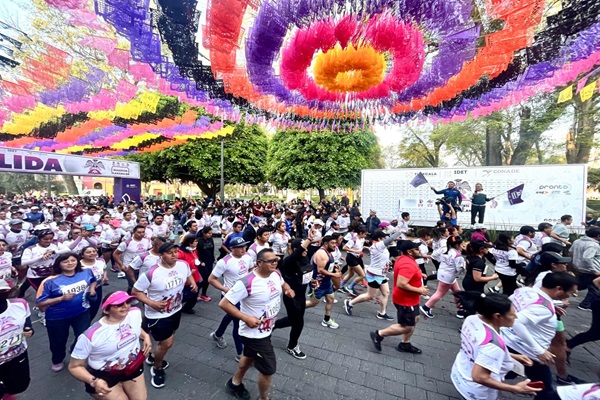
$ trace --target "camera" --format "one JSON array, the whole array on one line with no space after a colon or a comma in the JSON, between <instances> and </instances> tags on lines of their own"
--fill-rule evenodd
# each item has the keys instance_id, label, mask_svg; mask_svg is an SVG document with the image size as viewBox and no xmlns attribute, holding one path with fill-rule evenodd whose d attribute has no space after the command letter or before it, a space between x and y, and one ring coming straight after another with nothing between
<instances>
[{"instance_id":1,"label":"camera","mask_svg":"<svg viewBox=\"0 0 600 400\"><path fill-rule=\"evenodd\" d=\"M448 205L452 203L452 198L448 197L442 197L444 198L437 199L435 202L436 205L444 205L442 204Z\"/></svg>"}]
</instances>

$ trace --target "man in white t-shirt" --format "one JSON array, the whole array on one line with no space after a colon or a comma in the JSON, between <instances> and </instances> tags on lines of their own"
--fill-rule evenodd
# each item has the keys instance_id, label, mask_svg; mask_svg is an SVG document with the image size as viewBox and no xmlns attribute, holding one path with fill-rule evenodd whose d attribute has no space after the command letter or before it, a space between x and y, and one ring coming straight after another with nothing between
<instances>
[{"instance_id":1,"label":"man in white t-shirt","mask_svg":"<svg viewBox=\"0 0 600 400\"><path fill-rule=\"evenodd\" d=\"M348 231L348 229L350 225L350 217L347 211L347 209L343 208L342 208L339 216L337 217L337 221L339 225L338 232L344 236Z\"/></svg>"},{"instance_id":2,"label":"man in white t-shirt","mask_svg":"<svg viewBox=\"0 0 600 400\"><path fill-rule=\"evenodd\" d=\"M281 292L290 298L295 298L295 293L283 279L277 268L279 259L271 249L262 249L257 256L257 268L236 282L218 305L229 315L240 320L239 332L244 345L243 355L240 360L237 371L227 383L228 389L239 398L249 398L249 394L242 382L246 373L253 364L259 373L258 383L260 399L268 399L272 378L276 371L276 358L270 338L281 303ZM239 303L240 309L235 305Z\"/></svg>"},{"instance_id":3,"label":"man in white t-shirt","mask_svg":"<svg viewBox=\"0 0 600 400\"><path fill-rule=\"evenodd\" d=\"M97 214L97 207L93 205L90 205L87 210L87 213L79 216L75 219L75 223L80 227L85 224L89 224L95 226L99 224L100 220L100 215Z\"/></svg>"},{"instance_id":4,"label":"man in white t-shirt","mask_svg":"<svg viewBox=\"0 0 600 400\"><path fill-rule=\"evenodd\" d=\"M120 272L118 277L126 277L128 281L128 293L131 293L131 289L135 281L134 272L129 266L135 257L148 251L151 247L151 241L144 237L145 231L144 227L137 225L133 231L133 236L129 239L122 241L113 253L113 259L117 266Z\"/></svg>"},{"instance_id":5,"label":"man in white t-shirt","mask_svg":"<svg viewBox=\"0 0 600 400\"><path fill-rule=\"evenodd\" d=\"M577 291L577 278L565 272L554 272L546 275L543 280L541 289L525 287L516 290L514 294L510 297L517 312L517 319L512 328L501 328L501 335L512 352L526 355L533 360L533 366L525 366L525 372L530 381L542 381L546 387L535 397L539 399L550 399L553 392L552 386L553 378L549 365L554 364L554 355L548 350L557 330L557 317L553 301L567 299Z\"/></svg>"},{"instance_id":6,"label":"man in white t-shirt","mask_svg":"<svg viewBox=\"0 0 600 400\"><path fill-rule=\"evenodd\" d=\"M570 246L571 242L569 241L569 237L570 233L567 227L572 224L573 219L571 215L563 215L560 222L554 225L550 234L551 242L559 244L563 247Z\"/></svg>"},{"instance_id":7,"label":"man in white t-shirt","mask_svg":"<svg viewBox=\"0 0 600 400\"><path fill-rule=\"evenodd\" d=\"M514 245L516 248L518 255L517 264L523 267L528 264L531 259L535 254L539 252L537 245L533 241L536 232L534 227L529 226L522 226L520 229L520 233L516 237L514 241Z\"/></svg>"},{"instance_id":8,"label":"man in white t-shirt","mask_svg":"<svg viewBox=\"0 0 600 400\"><path fill-rule=\"evenodd\" d=\"M248 243L242 237L238 237L230 241L230 245L231 253L218 261L208 279L210 284L221 291L223 296L227 293L240 278L249 273L254 264L250 255L246 254L246 247ZM233 322L233 336L236 347L237 360L241 357L243 346L238 333L239 320L232 317L227 313L223 318L217 330L209 335L216 343L217 347L224 348L228 345L223 337L225 331L230 323ZM223 276L223 284L218 280Z\"/></svg>"},{"instance_id":9,"label":"man in white t-shirt","mask_svg":"<svg viewBox=\"0 0 600 400\"><path fill-rule=\"evenodd\" d=\"M270 237L270 231L267 227L262 227L258 229L256 238L254 243L249 246L247 253L252 259L252 264L255 265L257 258L257 254L262 250L266 248L270 248L268 241Z\"/></svg>"},{"instance_id":10,"label":"man in white t-shirt","mask_svg":"<svg viewBox=\"0 0 600 400\"><path fill-rule=\"evenodd\" d=\"M171 243L165 243L158 249L161 256L159 263L143 274L139 278L135 283L132 294L141 302L145 304L143 329L151 334L154 339L158 343L156 348L148 357L146 362L153 366L151 370L152 379L151 384L158 389L165 386L165 370L169 364L164 359L167 352L174 344L174 335L180 324L183 293L184 285L188 284L193 292L197 292L198 288L192 276L190 266L184 261L178 259L178 247Z\"/></svg>"},{"instance_id":11,"label":"man in white t-shirt","mask_svg":"<svg viewBox=\"0 0 600 400\"><path fill-rule=\"evenodd\" d=\"M402 240L406 240L407 239L407 235L411 232L412 229L409 224L410 218L410 214L407 212L403 212L401 215L401 220L399 226L401 234L401 238Z\"/></svg>"},{"instance_id":12,"label":"man in white t-shirt","mask_svg":"<svg viewBox=\"0 0 600 400\"><path fill-rule=\"evenodd\" d=\"M151 224L150 228L152 231L152 237L161 236L169 237L169 229L168 225L164 222L164 215L162 214L156 214L153 221L152 226Z\"/></svg>"}]
</instances>

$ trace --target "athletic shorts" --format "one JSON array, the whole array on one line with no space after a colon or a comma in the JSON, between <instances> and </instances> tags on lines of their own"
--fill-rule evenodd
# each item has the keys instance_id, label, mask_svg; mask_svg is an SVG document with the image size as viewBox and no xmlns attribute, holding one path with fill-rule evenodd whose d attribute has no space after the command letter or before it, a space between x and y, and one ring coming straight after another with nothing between
<instances>
[{"instance_id":1,"label":"athletic shorts","mask_svg":"<svg viewBox=\"0 0 600 400\"><path fill-rule=\"evenodd\" d=\"M16 394L24 392L28 387L30 383L30 375L28 355L27 350L24 353L0 365L0 384L3 385L3 389L6 394Z\"/></svg>"},{"instance_id":2,"label":"athletic shorts","mask_svg":"<svg viewBox=\"0 0 600 400\"><path fill-rule=\"evenodd\" d=\"M109 387L113 387L119 383L128 381L133 380L139 376L143 375L144 368L143 363L138 370L133 373L129 375L112 375L104 371L95 370L88 367L87 369L90 374L99 379L106 381ZM91 386L87 383L85 383L85 389L86 393L92 394L96 394L96 389Z\"/></svg>"},{"instance_id":3,"label":"athletic shorts","mask_svg":"<svg viewBox=\"0 0 600 400\"><path fill-rule=\"evenodd\" d=\"M142 326L144 330L152 336L154 340L159 342L167 339L171 337L176 331L180 325L182 311L181 310L176 313L170 316L164 318L156 319L151 319L144 317Z\"/></svg>"},{"instance_id":4,"label":"athletic shorts","mask_svg":"<svg viewBox=\"0 0 600 400\"><path fill-rule=\"evenodd\" d=\"M387 277L383 276L372 275L368 273L366 275L366 279L369 287L377 289L379 289L381 285L388 282L388 281Z\"/></svg>"},{"instance_id":5,"label":"athletic shorts","mask_svg":"<svg viewBox=\"0 0 600 400\"><path fill-rule=\"evenodd\" d=\"M412 327L416 325L416 319L419 315L419 305L413 306L403 306L394 304L397 310L397 318L398 322L401 326L405 326Z\"/></svg>"},{"instance_id":6,"label":"athletic shorts","mask_svg":"<svg viewBox=\"0 0 600 400\"><path fill-rule=\"evenodd\" d=\"M263 338L250 338L240 335L244 347L243 351L243 355L253 359L255 368L262 374L268 376L274 375L276 372L276 356L272 345L270 336Z\"/></svg>"},{"instance_id":7,"label":"athletic shorts","mask_svg":"<svg viewBox=\"0 0 600 400\"><path fill-rule=\"evenodd\" d=\"M321 281L319 287L314 290L314 297L319 300L325 296L334 293L332 280L328 279L327 280Z\"/></svg>"},{"instance_id":8,"label":"athletic shorts","mask_svg":"<svg viewBox=\"0 0 600 400\"><path fill-rule=\"evenodd\" d=\"M348 266L351 267L355 267L359 266L364 267L363 259L354 255L350 253L349 252L346 256L346 261Z\"/></svg>"}]
</instances>

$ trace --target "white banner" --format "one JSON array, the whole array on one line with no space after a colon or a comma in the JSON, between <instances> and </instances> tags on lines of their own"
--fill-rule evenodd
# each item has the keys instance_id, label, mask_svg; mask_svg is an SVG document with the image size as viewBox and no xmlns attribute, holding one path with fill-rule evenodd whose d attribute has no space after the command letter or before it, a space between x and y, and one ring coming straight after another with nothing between
<instances>
[{"instance_id":1,"label":"white banner","mask_svg":"<svg viewBox=\"0 0 600 400\"><path fill-rule=\"evenodd\" d=\"M471 197L477 183L481 183L488 198L497 197L488 203L485 212L485 224L500 229L507 227L513 228L528 225L535 227L542 222L558 223L562 215L568 214L574 216L573 227L580 227L585 215L587 169L585 165L542 165L538 166L506 166L455 168L436 168L381 170L362 170L361 207L364 215L372 208L381 219L399 218L402 212L410 212L412 224L432 227L439 219L436 201L444 196L433 193L429 186L433 186L438 191L446 188L448 181L454 181L463 198L462 205L463 211L458 213L458 222L462 227L470 224ZM521 204L510 205L506 191L524 183ZM414 188L410 183L420 171L429 183Z\"/></svg>"},{"instance_id":2,"label":"white banner","mask_svg":"<svg viewBox=\"0 0 600 400\"><path fill-rule=\"evenodd\" d=\"M88 176L111 177L140 179L140 172L139 163L121 160L117 160L105 158L95 158L80 156L57 153L34 151L0 147L0 172L34 173L37 174L58 174L82 176Z\"/></svg>"}]
</instances>

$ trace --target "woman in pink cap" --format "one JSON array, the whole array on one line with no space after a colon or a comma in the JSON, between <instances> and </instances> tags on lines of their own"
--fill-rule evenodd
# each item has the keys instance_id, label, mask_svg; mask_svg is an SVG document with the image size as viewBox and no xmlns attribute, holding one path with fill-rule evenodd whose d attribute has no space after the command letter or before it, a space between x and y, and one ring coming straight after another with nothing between
<instances>
[{"instance_id":1,"label":"woman in pink cap","mask_svg":"<svg viewBox=\"0 0 600 400\"><path fill-rule=\"evenodd\" d=\"M69 371L77 379L85 383L85 389L94 399L115 400L147 400L147 390L143 374L143 366L145 358L151 348L151 340L148 334L142 330L142 317L141 310L136 307L131 307L131 303L134 298L123 291L118 291L106 296L103 300L102 307L103 317L80 335L71 356Z\"/></svg>"}]
</instances>

